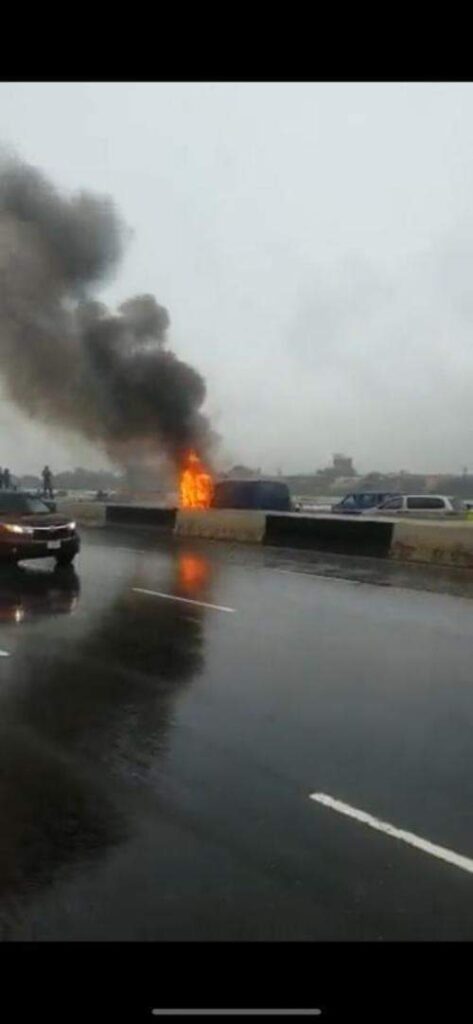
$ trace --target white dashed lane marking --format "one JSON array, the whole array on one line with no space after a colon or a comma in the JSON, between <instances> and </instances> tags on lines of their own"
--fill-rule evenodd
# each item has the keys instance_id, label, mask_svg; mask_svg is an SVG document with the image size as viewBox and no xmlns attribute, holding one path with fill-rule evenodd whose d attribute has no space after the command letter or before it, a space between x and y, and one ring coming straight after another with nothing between
<instances>
[{"instance_id":1,"label":"white dashed lane marking","mask_svg":"<svg viewBox=\"0 0 473 1024\"><path fill-rule=\"evenodd\" d=\"M154 591L142 588L132 588L133 592L164 599L181 602L192 605L230 613L236 612L234 608L212 604L187 598L181 597L176 595Z\"/></svg>"},{"instance_id":2,"label":"white dashed lane marking","mask_svg":"<svg viewBox=\"0 0 473 1024\"><path fill-rule=\"evenodd\" d=\"M354 819L393 838L400 840L430 855L447 862L469 873L473 873L473 859L432 843L410 832L398 828L367 813L322 793L312 793L309 798L330 809Z\"/></svg>"}]
</instances>

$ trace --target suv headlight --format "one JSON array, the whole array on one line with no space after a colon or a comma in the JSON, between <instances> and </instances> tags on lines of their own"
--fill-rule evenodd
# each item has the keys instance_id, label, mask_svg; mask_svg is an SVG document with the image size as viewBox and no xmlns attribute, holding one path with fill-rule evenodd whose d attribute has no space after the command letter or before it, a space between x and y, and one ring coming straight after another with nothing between
<instances>
[{"instance_id":1,"label":"suv headlight","mask_svg":"<svg viewBox=\"0 0 473 1024\"><path fill-rule=\"evenodd\" d=\"M75 521L70 521L72 522L67 523L67 529L72 530L70 531L75 531L77 525Z\"/></svg>"},{"instance_id":2,"label":"suv headlight","mask_svg":"<svg viewBox=\"0 0 473 1024\"><path fill-rule=\"evenodd\" d=\"M24 527L17 524L2 524L2 528L8 532L16 534L32 536L34 532L33 528L24 526Z\"/></svg>"}]
</instances>

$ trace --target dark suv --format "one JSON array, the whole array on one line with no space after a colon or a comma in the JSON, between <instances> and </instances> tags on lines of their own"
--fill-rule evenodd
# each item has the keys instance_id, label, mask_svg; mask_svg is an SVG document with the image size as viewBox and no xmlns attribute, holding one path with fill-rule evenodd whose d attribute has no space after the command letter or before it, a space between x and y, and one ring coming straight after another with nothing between
<instances>
[{"instance_id":1,"label":"dark suv","mask_svg":"<svg viewBox=\"0 0 473 1024\"><path fill-rule=\"evenodd\" d=\"M59 514L52 513L49 507L40 499L21 492L7 491L0 491L0 560L10 562L47 557L53 557L60 566L70 565L80 549L80 539L76 529L76 523Z\"/></svg>"}]
</instances>

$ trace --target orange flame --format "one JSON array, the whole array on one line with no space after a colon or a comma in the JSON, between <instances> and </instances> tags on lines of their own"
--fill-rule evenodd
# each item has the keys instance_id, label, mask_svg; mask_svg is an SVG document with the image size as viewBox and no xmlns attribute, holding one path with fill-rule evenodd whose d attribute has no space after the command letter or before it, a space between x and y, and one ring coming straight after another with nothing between
<instances>
[{"instance_id":1,"label":"orange flame","mask_svg":"<svg viewBox=\"0 0 473 1024\"><path fill-rule=\"evenodd\" d=\"M179 479L179 487L180 507L189 509L193 508L200 509L209 508L213 494L213 481L211 476L205 469L196 453L191 450L187 455Z\"/></svg>"}]
</instances>

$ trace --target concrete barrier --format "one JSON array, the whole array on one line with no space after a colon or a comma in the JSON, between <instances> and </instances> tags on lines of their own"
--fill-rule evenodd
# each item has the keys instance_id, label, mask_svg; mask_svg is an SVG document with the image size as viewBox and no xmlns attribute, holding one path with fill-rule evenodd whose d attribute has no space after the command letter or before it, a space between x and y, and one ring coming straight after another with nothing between
<instances>
[{"instance_id":1,"label":"concrete barrier","mask_svg":"<svg viewBox=\"0 0 473 1024\"><path fill-rule=\"evenodd\" d=\"M106 506L105 515L105 520L107 524L140 525L152 526L163 530L170 533L173 531L176 519L176 509L148 506L111 504Z\"/></svg>"},{"instance_id":2,"label":"concrete barrier","mask_svg":"<svg viewBox=\"0 0 473 1024\"><path fill-rule=\"evenodd\" d=\"M319 550L335 553L389 557L393 528L392 521L342 517L310 517L297 514L284 515L273 513L268 513L264 544Z\"/></svg>"},{"instance_id":3,"label":"concrete barrier","mask_svg":"<svg viewBox=\"0 0 473 1024\"><path fill-rule=\"evenodd\" d=\"M105 508L104 504L99 502L77 501L64 500L58 499L56 503L57 507L57 513L69 517L80 525L93 525L100 526L105 524Z\"/></svg>"},{"instance_id":4,"label":"concrete barrier","mask_svg":"<svg viewBox=\"0 0 473 1024\"><path fill-rule=\"evenodd\" d=\"M266 515L263 511L222 509L197 510L178 510L177 514L175 531L177 535L253 543L262 543L266 526Z\"/></svg>"},{"instance_id":5,"label":"concrete barrier","mask_svg":"<svg viewBox=\"0 0 473 1024\"><path fill-rule=\"evenodd\" d=\"M466 521L399 520L370 517L305 516L300 514L271 513L255 510L212 509L206 510L179 510L159 507L115 504L106 505L96 502L62 502L57 509L85 525L111 524L152 526L167 533L174 532L180 536L250 543L262 543L273 546L316 550L334 553L383 558L473 569L473 524Z\"/></svg>"},{"instance_id":6,"label":"concrete barrier","mask_svg":"<svg viewBox=\"0 0 473 1024\"><path fill-rule=\"evenodd\" d=\"M392 559L405 562L412 561L469 568L473 568L473 523L449 521L442 522L422 521L403 521L395 522L390 553Z\"/></svg>"}]
</instances>

